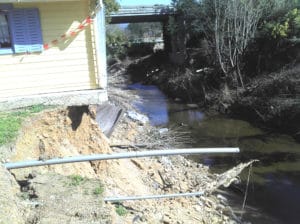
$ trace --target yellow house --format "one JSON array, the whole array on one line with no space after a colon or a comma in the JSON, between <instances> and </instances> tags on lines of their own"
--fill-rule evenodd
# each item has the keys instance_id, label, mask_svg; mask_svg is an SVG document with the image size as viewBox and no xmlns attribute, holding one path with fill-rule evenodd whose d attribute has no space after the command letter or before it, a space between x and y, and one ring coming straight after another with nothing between
<instances>
[{"instance_id":1,"label":"yellow house","mask_svg":"<svg viewBox=\"0 0 300 224\"><path fill-rule=\"evenodd\" d=\"M3 110L35 104L70 105L98 104L107 100L107 90L105 39L105 30L104 11L101 3L95 8L95 0L0 0L0 110Z\"/></svg>"}]
</instances>

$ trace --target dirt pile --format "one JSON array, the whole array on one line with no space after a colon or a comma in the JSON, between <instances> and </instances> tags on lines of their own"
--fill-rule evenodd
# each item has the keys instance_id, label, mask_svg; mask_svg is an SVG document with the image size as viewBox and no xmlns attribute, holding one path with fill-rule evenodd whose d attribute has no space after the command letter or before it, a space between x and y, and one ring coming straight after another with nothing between
<instances>
[{"instance_id":1,"label":"dirt pile","mask_svg":"<svg viewBox=\"0 0 300 224\"><path fill-rule=\"evenodd\" d=\"M15 155L10 159L13 161L36 160L36 159L45 160L51 158L65 157L78 155L82 154L83 155L107 153L110 152L110 148L107 139L102 133L97 124L90 116L87 107L74 107L66 109L61 109L43 112L38 115L27 120L23 125L20 136L17 140L15 147ZM89 162L85 163L68 164L34 168L33 169L41 173L51 171L65 175L77 174L87 177L96 177L98 172L106 167L106 162ZM13 172L18 175L21 174L21 177L29 173L32 169L20 169Z\"/></svg>"},{"instance_id":2,"label":"dirt pile","mask_svg":"<svg viewBox=\"0 0 300 224\"><path fill-rule=\"evenodd\" d=\"M107 168L107 162L86 162L81 163L58 165L43 167L36 167L14 170L10 170L16 179L4 169L0 172L1 187L0 192L7 192L0 198L1 202L1 206L0 223L95 223L111 223L109 220L109 210L103 206L102 193L103 195L103 185L99 180L100 174L103 176ZM71 107L66 109L55 109L42 112L33 117L27 119L23 124L18 138L12 151L11 161L42 160L53 158L81 155L99 154L111 152L108 141L99 128L97 123L93 120L87 107Z\"/></svg>"},{"instance_id":3,"label":"dirt pile","mask_svg":"<svg viewBox=\"0 0 300 224\"><path fill-rule=\"evenodd\" d=\"M16 196L19 192L19 186L16 181L10 173L1 165L0 166L0 193L1 191L0 198L0 223L2 224L11 223L18 224L25 223L25 220L23 219L21 211L22 211L22 207L20 203L22 201Z\"/></svg>"},{"instance_id":4,"label":"dirt pile","mask_svg":"<svg viewBox=\"0 0 300 224\"><path fill-rule=\"evenodd\" d=\"M28 186L23 187L22 195L25 200L23 201L28 203L26 217L27 223L62 223L85 224L85 223L94 224L111 223L110 214L109 216L110 211L104 207L102 197L103 185L99 180L84 178L78 175L72 175L67 177L51 172L46 174L34 176L27 180Z\"/></svg>"}]
</instances>

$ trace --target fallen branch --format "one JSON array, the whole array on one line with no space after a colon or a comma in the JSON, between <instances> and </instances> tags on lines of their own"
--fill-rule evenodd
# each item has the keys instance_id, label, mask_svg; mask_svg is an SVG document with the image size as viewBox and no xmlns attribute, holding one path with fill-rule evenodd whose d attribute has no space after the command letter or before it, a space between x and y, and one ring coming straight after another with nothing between
<instances>
[{"instance_id":1,"label":"fallen branch","mask_svg":"<svg viewBox=\"0 0 300 224\"><path fill-rule=\"evenodd\" d=\"M212 192L219 188L220 186L229 187L229 185L233 182L237 180L237 176L246 168L248 167L255 162L257 162L260 160L251 160L250 162L246 163L242 163L235 167L217 176L216 180L215 180L210 183L209 183L205 189L206 192Z\"/></svg>"}]
</instances>

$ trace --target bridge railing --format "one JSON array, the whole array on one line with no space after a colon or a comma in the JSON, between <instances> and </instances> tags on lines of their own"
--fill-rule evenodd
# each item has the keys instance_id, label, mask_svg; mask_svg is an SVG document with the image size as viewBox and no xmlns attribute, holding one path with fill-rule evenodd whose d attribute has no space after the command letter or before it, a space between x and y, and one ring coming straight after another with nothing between
<instances>
[{"instance_id":1,"label":"bridge railing","mask_svg":"<svg viewBox=\"0 0 300 224\"><path fill-rule=\"evenodd\" d=\"M141 5L137 6L122 6L117 12L113 12L109 15L112 17L123 16L129 15L127 16L134 15L163 15L174 14L175 12L175 11L174 7L166 5L154 5L152 6Z\"/></svg>"}]
</instances>

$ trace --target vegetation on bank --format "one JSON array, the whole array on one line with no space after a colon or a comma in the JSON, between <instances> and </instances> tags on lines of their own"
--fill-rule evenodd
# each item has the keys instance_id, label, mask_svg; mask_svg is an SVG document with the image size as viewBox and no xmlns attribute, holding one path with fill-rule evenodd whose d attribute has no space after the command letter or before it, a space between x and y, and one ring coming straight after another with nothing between
<instances>
[{"instance_id":1,"label":"vegetation on bank","mask_svg":"<svg viewBox=\"0 0 300 224\"><path fill-rule=\"evenodd\" d=\"M191 0L174 0L173 3L185 24L184 28L174 20L170 20L169 31L175 35L179 32L185 32L185 62L179 65L171 62L167 54L160 52L129 66L128 71L135 81L141 81L145 83L158 85L168 95L174 98L180 98L184 101L196 102L205 107L245 118L291 134L300 139L300 129L295 125L300 123L300 103L297 99L300 93L300 76L299 72L300 56L300 0L265 0L261 1L249 0L244 1L240 0L205 0L201 1Z\"/></svg>"},{"instance_id":2,"label":"vegetation on bank","mask_svg":"<svg viewBox=\"0 0 300 224\"><path fill-rule=\"evenodd\" d=\"M35 105L33 106L16 110L8 112L0 112L0 146L3 145L10 143L16 138L22 122L25 118L35 113L37 113L45 109L45 105Z\"/></svg>"}]
</instances>

